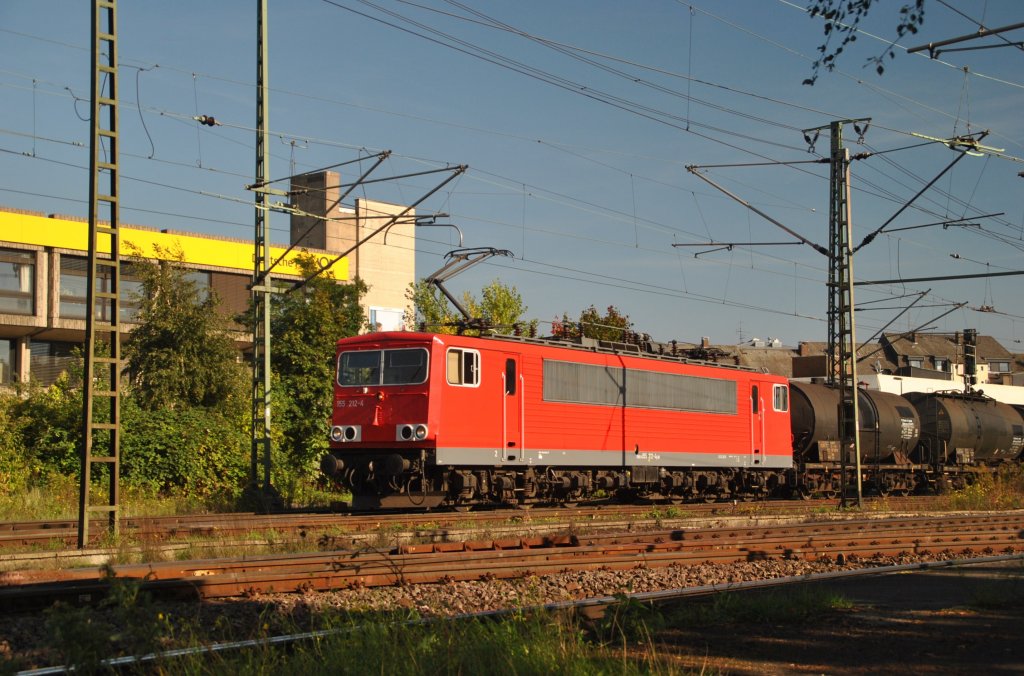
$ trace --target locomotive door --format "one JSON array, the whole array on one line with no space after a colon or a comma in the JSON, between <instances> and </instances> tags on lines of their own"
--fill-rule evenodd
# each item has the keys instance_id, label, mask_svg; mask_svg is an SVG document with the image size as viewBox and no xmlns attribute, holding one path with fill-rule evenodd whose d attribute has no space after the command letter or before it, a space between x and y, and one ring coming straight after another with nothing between
<instances>
[{"instance_id":1,"label":"locomotive door","mask_svg":"<svg viewBox=\"0 0 1024 676\"><path fill-rule=\"evenodd\" d=\"M520 361L518 355L505 355L504 368L502 375L503 394L502 427L502 443L504 450L504 460L509 461L520 461L525 459L523 445L524 440L523 381L520 369Z\"/></svg>"},{"instance_id":2,"label":"locomotive door","mask_svg":"<svg viewBox=\"0 0 1024 676\"><path fill-rule=\"evenodd\" d=\"M762 464L764 453L764 422L765 418L764 403L761 394L762 387L757 384L751 384L750 391L750 443L751 465L756 466ZM767 390L769 386L765 386Z\"/></svg>"}]
</instances>

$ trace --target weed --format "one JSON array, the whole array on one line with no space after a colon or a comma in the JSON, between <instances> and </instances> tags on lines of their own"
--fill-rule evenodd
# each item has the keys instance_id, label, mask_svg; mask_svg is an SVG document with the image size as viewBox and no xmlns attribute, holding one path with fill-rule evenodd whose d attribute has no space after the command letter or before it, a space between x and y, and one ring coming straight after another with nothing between
<instances>
[{"instance_id":1,"label":"weed","mask_svg":"<svg viewBox=\"0 0 1024 676\"><path fill-rule=\"evenodd\" d=\"M986 472L980 473L972 484L961 490L953 491L945 496L949 508L957 510L1007 510L1024 508L1024 467L1006 464L993 473Z\"/></svg>"},{"instance_id":2,"label":"weed","mask_svg":"<svg viewBox=\"0 0 1024 676\"><path fill-rule=\"evenodd\" d=\"M805 586L791 590L744 593L722 593L714 595L709 601L681 604L669 616L667 621L676 626L701 627L710 625L751 623L756 624L801 623L809 621L835 610L852 608L852 602L838 594L815 586Z\"/></svg>"},{"instance_id":3,"label":"weed","mask_svg":"<svg viewBox=\"0 0 1024 676\"><path fill-rule=\"evenodd\" d=\"M617 594L615 597L617 602L607 610L602 618L594 626L594 634L602 643L622 643L625 647L628 643L649 642L652 634L660 631L666 626L664 617L654 604L646 604L624 594Z\"/></svg>"},{"instance_id":4,"label":"weed","mask_svg":"<svg viewBox=\"0 0 1024 676\"><path fill-rule=\"evenodd\" d=\"M99 671L103 659L119 654L145 654L162 646L172 633L170 618L155 609L148 596L141 591L141 580L118 579L112 567L108 565L103 568L103 579L109 583L108 596L96 607L72 607L62 603L56 604L46 612L46 626L51 638L50 644L60 653L65 665L74 665L76 671L91 673Z\"/></svg>"},{"instance_id":5,"label":"weed","mask_svg":"<svg viewBox=\"0 0 1024 676\"><path fill-rule=\"evenodd\" d=\"M315 642L294 646L289 653L266 647L245 654L205 656L174 666L177 673L201 674L234 672L257 673L349 674L384 673L400 676L416 674L526 674L675 673L668 663L660 664L653 652L613 649L587 641L584 632L570 619L545 613L519 613L500 620L450 621L426 624L410 623L399 617L353 618L336 626L338 633Z\"/></svg>"}]
</instances>

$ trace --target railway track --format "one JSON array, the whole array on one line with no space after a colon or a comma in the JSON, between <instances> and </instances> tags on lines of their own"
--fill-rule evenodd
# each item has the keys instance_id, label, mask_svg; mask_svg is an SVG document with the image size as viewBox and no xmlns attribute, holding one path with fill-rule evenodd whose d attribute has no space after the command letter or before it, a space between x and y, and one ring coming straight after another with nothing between
<instances>
[{"instance_id":1,"label":"railway track","mask_svg":"<svg viewBox=\"0 0 1024 676\"><path fill-rule=\"evenodd\" d=\"M723 515L792 514L838 507L838 500L809 500L669 505L599 505L567 508L501 509L467 512L435 511L420 513L293 513L277 514L233 513L123 518L120 523L121 537L142 542L170 542L206 538L240 537L248 534L273 532L276 536L300 540L319 535L338 536L399 527L409 530L425 529L438 530L465 528L484 523L533 523L551 521L559 523L631 519L665 520L685 517ZM77 542L77 520L71 519L0 522L0 552L33 548L74 547ZM934 504L934 500L927 497L890 499L869 501L867 505L882 504L888 510L922 510ZM91 524L92 546L103 544L105 523L98 520Z\"/></svg>"},{"instance_id":2,"label":"railway track","mask_svg":"<svg viewBox=\"0 0 1024 676\"><path fill-rule=\"evenodd\" d=\"M138 581L144 589L159 597L204 600L269 593L326 591L353 588L542 576L566 571L620 570L775 559L853 561L905 554L967 558L973 556L1024 552L1024 513L990 515L926 517L726 528L663 529L644 532L487 539L405 546L387 549L368 548L315 553L113 566L117 578ZM59 571L19 571L0 574L0 611L35 610L59 600L81 603L100 600L111 587L101 568L84 568Z\"/></svg>"}]
</instances>

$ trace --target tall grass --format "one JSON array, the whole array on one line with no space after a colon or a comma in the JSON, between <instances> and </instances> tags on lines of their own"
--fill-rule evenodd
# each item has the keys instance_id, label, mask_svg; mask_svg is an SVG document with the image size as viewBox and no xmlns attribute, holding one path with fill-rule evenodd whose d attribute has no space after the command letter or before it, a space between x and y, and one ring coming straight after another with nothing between
<instances>
[{"instance_id":1,"label":"tall grass","mask_svg":"<svg viewBox=\"0 0 1024 676\"><path fill-rule=\"evenodd\" d=\"M999 468L994 472L985 472L978 474L975 482L961 490L953 491L946 495L946 503L950 509L961 510L1008 510L1024 508L1024 466L1016 464L1008 464Z\"/></svg>"},{"instance_id":2,"label":"tall grass","mask_svg":"<svg viewBox=\"0 0 1024 676\"><path fill-rule=\"evenodd\" d=\"M137 671L141 673L208 674L383 674L399 676L425 674L682 674L670 658L661 658L650 641L639 641L620 633L603 634L603 639L585 631L575 616L542 612L524 612L497 619L468 619L421 623L413 612L397 615L329 615L316 617L317 628L332 630L328 635L283 646L257 641L255 646L231 651L203 652L177 657L160 656ZM141 655L178 646L203 646L214 640L227 640L240 629L219 621L212 627L174 621L136 593L137 583L118 581L101 617L85 609L63 606L49 612L47 622L55 652L52 657L85 673L103 672L102 660L120 654ZM256 640L275 634L306 631L279 617L266 616L257 620Z\"/></svg>"}]
</instances>

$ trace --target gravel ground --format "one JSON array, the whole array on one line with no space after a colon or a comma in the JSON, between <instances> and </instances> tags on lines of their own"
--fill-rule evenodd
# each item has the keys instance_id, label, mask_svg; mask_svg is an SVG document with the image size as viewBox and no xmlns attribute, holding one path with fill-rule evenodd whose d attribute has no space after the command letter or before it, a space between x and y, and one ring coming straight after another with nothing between
<instances>
[{"instance_id":1,"label":"gravel ground","mask_svg":"<svg viewBox=\"0 0 1024 676\"><path fill-rule=\"evenodd\" d=\"M640 592L817 573L875 565L919 562L921 558L908 556L900 559L888 557L839 565L829 561L812 562L768 560L729 565L674 566L663 568L640 568L627 571L568 571L547 577L374 588L360 588L324 593L260 595L205 604L143 603L128 612L109 609L90 610L85 614L90 628L106 635L124 635L127 623L136 627L158 622L179 637L200 631L210 640L228 640L321 628L320 618L328 612L415 611L426 616L440 616L634 592ZM51 648L60 641L46 625L46 613L28 616L0 616L0 673L12 667L42 666L61 663L62 657ZM665 647L685 657L693 649L697 655L706 655L711 634L702 633L697 637L679 633L665 638ZM735 628L723 628L724 635L734 637Z\"/></svg>"}]
</instances>

